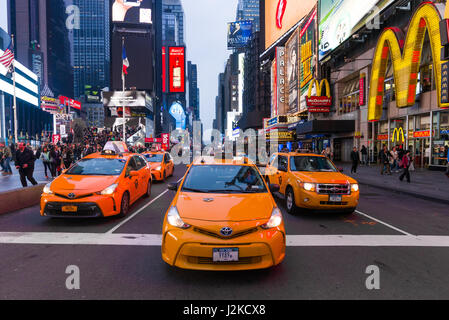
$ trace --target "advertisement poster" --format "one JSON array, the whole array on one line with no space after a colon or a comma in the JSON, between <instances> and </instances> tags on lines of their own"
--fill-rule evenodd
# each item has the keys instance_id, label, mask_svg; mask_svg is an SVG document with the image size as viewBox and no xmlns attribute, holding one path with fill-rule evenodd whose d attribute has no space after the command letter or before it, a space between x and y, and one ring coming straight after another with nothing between
<instances>
[{"instance_id":1,"label":"advertisement poster","mask_svg":"<svg viewBox=\"0 0 449 320\"><path fill-rule=\"evenodd\" d=\"M166 151L169 150L170 146L170 134L168 133L163 133L161 134L162 142L162 149Z\"/></svg>"},{"instance_id":2,"label":"advertisement poster","mask_svg":"<svg viewBox=\"0 0 449 320\"><path fill-rule=\"evenodd\" d=\"M275 115L280 114L285 114L286 112L285 100L286 90L286 78L285 80L286 72L286 58L285 47L276 47L276 73L277 71L276 78L276 97L277 101L276 103L277 111Z\"/></svg>"},{"instance_id":3,"label":"advertisement poster","mask_svg":"<svg viewBox=\"0 0 449 320\"><path fill-rule=\"evenodd\" d=\"M287 110L287 114L293 114L298 112L299 102L298 96L299 84L299 68L298 64L299 60L299 33L297 29L287 42L286 45L286 74L287 82L288 98L287 103L288 107Z\"/></svg>"},{"instance_id":4,"label":"advertisement poster","mask_svg":"<svg viewBox=\"0 0 449 320\"><path fill-rule=\"evenodd\" d=\"M116 23L142 24L152 24L152 0L136 0L132 1L126 0L114 0L112 6L112 21Z\"/></svg>"},{"instance_id":5,"label":"advertisement poster","mask_svg":"<svg viewBox=\"0 0 449 320\"><path fill-rule=\"evenodd\" d=\"M103 102L104 106L109 107L119 107L123 106L130 107L146 107L146 95L145 91L111 91L109 92L103 92Z\"/></svg>"},{"instance_id":6,"label":"advertisement poster","mask_svg":"<svg viewBox=\"0 0 449 320\"><path fill-rule=\"evenodd\" d=\"M319 60L323 59L328 54L346 40L360 28L369 23L374 29L376 27L371 20L374 15L389 6L394 1L376 0L321 0L319 3L319 17L320 15L319 32L320 36L319 43ZM376 10L372 9L376 6Z\"/></svg>"},{"instance_id":7,"label":"advertisement poster","mask_svg":"<svg viewBox=\"0 0 449 320\"><path fill-rule=\"evenodd\" d=\"M246 46L250 40L252 36L252 21L241 21L235 22L228 23L228 49L237 48L241 48Z\"/></svg>"},{"instance_id":8,"label":"advertisement poster","mask_svg":"<svg viewBox=\"0 0 449 320\"><path fill-rule=\"evenodd\" d=\"M163 92L167 92L167 77L166 56L167 51L166 47L162 47L162 88Z\"/></svg>"},{"instance_id":9,"label":"advertisement poster","mask_svg":"<svg viewBox=\"0 0 449 320\"><path fill-rule=\"evenodd\" d=\"M170 92L177 93L181 93L185 92L185 47L169 47L169 72Z\"/></svg>"},{"instance_id":10,"label":"advertisement poster","mask_svg":"<svg viewBox=\"0 0 449 320\"><path fill-rule=\"evenodd\" d=\"M300 97L301 95L300 104L300 112L307 111L306 101L306 97L308 93L308 89L312 79L316 73L317 64L316 55L316 33L317 13L316 8L309 16L301 27L300 38Z\"/></svg>"}]
</instances>

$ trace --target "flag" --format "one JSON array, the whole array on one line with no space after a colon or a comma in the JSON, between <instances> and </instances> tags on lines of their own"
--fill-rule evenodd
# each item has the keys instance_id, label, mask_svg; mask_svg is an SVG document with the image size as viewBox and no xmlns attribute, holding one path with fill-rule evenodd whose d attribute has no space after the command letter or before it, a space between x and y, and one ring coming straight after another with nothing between
<instances>
[{"instance_id":1,"label":"flag","mask_svg":"<svg viewBox=\"0 0 449 320\"><path fill-rule=\"evenodd\" d=\"M127 70L130 65L127 57L125 48L123 47L122 55L123 61L123 67L122 74L128 74Z\"/></svg>"},{"instance_id":2,"label":"flag","mask_svg":"<svg viewBox=\"0 0 449 320\"><path fill-rule=\"evenodd\" d=\"M12 47L12 43L11 41L9 45L7 48L4 52L2 56L0 58L0 63L8 70L10 70L12 63L14 59L14 55Z\"/></svg>"}]
</instances>

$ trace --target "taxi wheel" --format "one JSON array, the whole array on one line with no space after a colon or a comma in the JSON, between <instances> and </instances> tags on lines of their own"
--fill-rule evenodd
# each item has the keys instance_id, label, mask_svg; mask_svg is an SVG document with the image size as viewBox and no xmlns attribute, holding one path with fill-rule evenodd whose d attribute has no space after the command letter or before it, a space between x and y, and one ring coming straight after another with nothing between
<instances>
[{"instance_id":1,"label":"taxi wheel","mask_svg":"<svg viewBox=\"0 0 449 320\"><path fill-rule=\"evenodd\" d=\"M164 170L163 177L163 181L167 180L166 179L166 170Z\"/></svg>"},{"instance_id":2,"label":"taxi wheel","mask_svg":"<svg viewBox=\"0 0 449 320\"><path fill-rule=\"evenodd\" d=\"M128 214L129 210L130 199L129 198L129 193L127 192L125 192L122 197L120 209L120 214L117 216L121 217L125 217Z\"/></svg>"},{"instance_id":3,"label":"taxi wheel","mask_svg":"<svg viewBox=\"0 0 449 320\"><path fill-rule=\"evenodd\" d=\"M152 181L150 178L147 185L147 190L144 196L148 198L151 196Z\"/></svg>"},{"instance_id":4,"label":"taxi wheel","mask_svg":"<svg viewBox=\"0 0 449 320\"><path fill-rule=\"evenodd\" d=\"M297 212L297 207L295 203L295 199L293 190L289 187L287 190L285 197L286 205L287 212L290 214L293 214Z\"/></svg>"}]
</instances>

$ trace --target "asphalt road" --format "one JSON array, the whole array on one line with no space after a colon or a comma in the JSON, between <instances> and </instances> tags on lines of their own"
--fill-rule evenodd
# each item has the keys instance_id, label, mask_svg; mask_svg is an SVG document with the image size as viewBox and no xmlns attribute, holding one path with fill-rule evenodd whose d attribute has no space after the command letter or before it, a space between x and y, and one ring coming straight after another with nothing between
<instances>
[{"instance_id":1,"label":"asphalt road","mask_svg":"<svg viewBox=\"0 0 449 320\"><path fill-rule=\"evenodd\" d=\"M64 220L43 218L39 214L38 206L0 216L0 299L251 299L449 299L449 211L446 205L362 186L360 205L356 214L350 215L328 214L302 214L293 216L286 214L283 201L276 199L284 214L288 240L286 258L281 265L267 270L239 272L209 272L182 270L168 266L161 259L159 242L163 217L174 195L173 191L167 191L166 184L181 179L186 167L178 166L173 177L162 183L154 184L151 198L141 200L133 206L131 214L125 219L112 218L95 220ZM66 289L67 266L78 266L80 273L80 290ZM368 290L365 284L368 275L365 271L369 265L379 267L380 289Z\"/></svg>"}]
</instances>

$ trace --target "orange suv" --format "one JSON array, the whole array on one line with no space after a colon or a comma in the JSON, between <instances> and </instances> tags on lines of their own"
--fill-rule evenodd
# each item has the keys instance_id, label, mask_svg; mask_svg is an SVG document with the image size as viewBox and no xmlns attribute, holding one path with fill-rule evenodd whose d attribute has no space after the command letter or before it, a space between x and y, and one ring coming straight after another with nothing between
<instances>
[{"instance_id":1,"label":"orange suv","mask_svg":"<svg viewBox=\"0 0 449 320\"><path fill-rule=\"evenodd\" d=\"M341 173L329 159L321 155L302 153L274 153L270 159L265 172L265 179L271 183L275 183L280 185L280 192L285 198L288 213L309 209L316 211L326 211L350 213L354 212L358 204L359 198L359 186L356 180Z\"/></svg>"}]
</instances>

